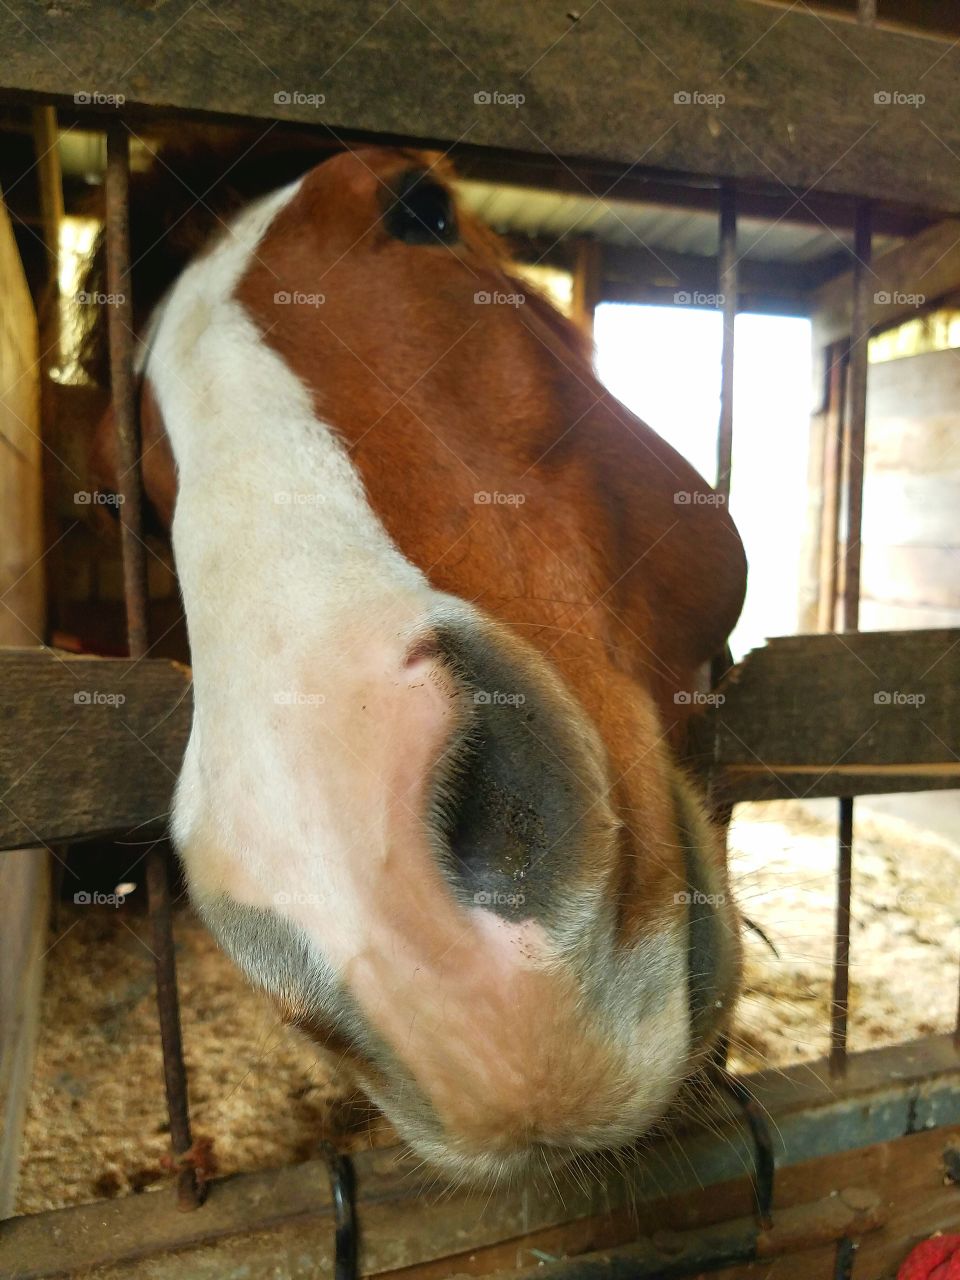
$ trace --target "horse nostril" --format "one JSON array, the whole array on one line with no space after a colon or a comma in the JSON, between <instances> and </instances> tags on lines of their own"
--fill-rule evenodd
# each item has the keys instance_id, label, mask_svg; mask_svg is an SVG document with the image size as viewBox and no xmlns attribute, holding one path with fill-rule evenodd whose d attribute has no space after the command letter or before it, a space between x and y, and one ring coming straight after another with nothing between
<instances>
[{"instance_id":1,"label":"horse nostril","mask_svg":"<svg viewBox=\"0 0 960 1280\"><path fill-rule=\"evenodd\" d=\"M435 633L438 649L458 680L467 709L466 723L439 764L433 790L434 826L440 836L440 856L460 900L512 919L545 918L553 914L574 876L583 869L585 847L597 851L596 833L602 829L606 806L596 800L604 791L602 770L581 712L562 693L542 662L489 630L473 633L438 628Z\"/></svg>"}]
</instances>

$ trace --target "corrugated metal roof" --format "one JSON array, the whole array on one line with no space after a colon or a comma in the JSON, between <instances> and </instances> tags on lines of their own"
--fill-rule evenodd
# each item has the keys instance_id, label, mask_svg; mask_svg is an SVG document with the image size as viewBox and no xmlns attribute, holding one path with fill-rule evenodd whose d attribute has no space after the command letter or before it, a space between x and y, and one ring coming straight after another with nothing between
<instances>
[{"instance_id":1,"label":"corrugated metal roof","mask_svg":"<svg viewBox=\"0 0 960 1280\"><path fill-rule=\"evenodd\" d=\"M718 218L713 212L652 205L611 198L600 200L587 193L571 194L529 187L500 185L474 180L460 180L457 185L465 205L496 230L508 235L558 239L570 235L591 237L609 244L713 257L717 254ZM776 222L745 216L738 219L738 239L741 252L749 260L799 264L816 262L852 245L852 235L817 223L813 226L784 218ZM893 237L875 236L875 252L882 252L897 242Z\"/></svg>"}]
</instances>

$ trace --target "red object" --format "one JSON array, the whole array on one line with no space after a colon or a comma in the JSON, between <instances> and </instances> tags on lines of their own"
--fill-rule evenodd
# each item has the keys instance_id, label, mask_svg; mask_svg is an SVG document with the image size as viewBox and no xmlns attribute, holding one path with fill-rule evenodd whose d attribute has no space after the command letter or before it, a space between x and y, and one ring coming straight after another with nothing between
<instances>
[{"instance_id":1,"label":"red object","mask_svg":"<svg viewBox=\"0 0 960 1280\"><path fill-rule=\"evenodd\" d=\"M916 1246L911 1252L898 1271L897 1280L960 1280L960 1235L951 1234L935 1236Z\"/></svg>"}]
</instances>

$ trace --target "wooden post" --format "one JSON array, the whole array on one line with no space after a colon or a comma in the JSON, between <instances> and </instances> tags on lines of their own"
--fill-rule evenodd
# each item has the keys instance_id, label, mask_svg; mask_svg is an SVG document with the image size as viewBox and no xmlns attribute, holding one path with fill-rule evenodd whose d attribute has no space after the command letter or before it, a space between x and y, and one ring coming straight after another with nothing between
<instances>
[{"instance_id":1,"label":"wooden post","mask_svg":"<svg viewBox=\"0 0 960 1280\"><path fill-rule=\"evenodd\" d=\"M595 309L601 299L603 245L597 240L582 238L577 241L573 278L572 311L574 318L592 335Z\"/></svg>"},{"instance_id":2,"label":"wooden post","mask_svg":"<svg viewBox=\"0 0 960 1280\"><path fill-rule=\"evenodd\" d=\"M6 208L0 200L0 645L41 645L44 627L43 535L41 501L41 461L37 322ZM39 849L18 849L0 854L0 1145L0 1219L13 1213L18 1173L19 1153L39 1012L49 899L49 867L46 853ZM34 761L22 760L24 770Z\"/></svg>"},{"instance_id":3,"label":"wooden post","mask_svg":"<svg viewBox=\"0 0 960 1280\"><path fill-rule=\"evenodd\" d=\"M725 183L721 186L718 267L718 290L722 297L723 332L721 362L721 400L718 433L716 490L729 497L733 441L734 387L734 353L735 325L738 303L737 218L735 189L731 183Z\"/></svg>"}]
</instances>

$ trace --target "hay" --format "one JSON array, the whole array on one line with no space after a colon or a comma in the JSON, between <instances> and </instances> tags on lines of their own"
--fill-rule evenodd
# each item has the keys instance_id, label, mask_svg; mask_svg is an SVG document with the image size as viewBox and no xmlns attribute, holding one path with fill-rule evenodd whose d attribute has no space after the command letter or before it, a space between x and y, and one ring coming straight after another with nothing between
<instances>
[{"instance_id":1,"label":"hay","mask_svg":"<svg viewBox=\"0 0 960 1280\"><path fill-rule=\"evenodd\" d=\"M17 1212L28 1213L152 1188L171 1179L161 1160L169 1151L154 989L154 964L146 919L127 910L62 905L57 930L51 934L33 1086L28 1108ZM248 986L189 909L180 910L175 925L183 1036L194 1135L212 1138L219 1174L274 1167L310 1158L322 1137L346 1151L396 1141L390 1129L301 1035L283 1025L267 1001Z\"/></svg>"},{"instance_id":2,"label":"hay","mask_svg":"<svg viewBox=\"0 0 960 1280\"><path fill-rule=\"evenodd\" d=\"M777 802L738 806L730 833L730 864L738 899L745 914L761 927L780 952L779 961L754 933L745 936L744 988L738 1011L733 1068L743 1070L785 1065L824 1056L828 1053L838 832L830 806ZM856 809L851 939L849 1043L852 1051L866 1050L952 1029L956 1018L958 961L960 949L960 848L954 843L895 818L868 812L861 803Z\"/></svg>"},{"instance_id":3,"label":"hay","mask_svg":"<svg viewBox=\"0 0 960 1280\"><path fill-rule=\"evenodd\" d=\"M146 920L131 910L64 906L51 937L34 1082L28 1112L18 1212L31 1212L157 1187L170 1179L160 1160L168 1152L162 1078ZM347 1150L394 1141L389 1124L374 1117L342 1078L300 1036L281 1025L268 1003L247 986L186 907L176 924L184 1041L195 1133L212 1138L220 1173L276 1167L310 1157L322 1136ZM745 981L732 1062L739 1070L794 1063L823 1055L827 1046L836 853L835 824L794 803L740 806L730 835L735 888L745 910L778 946L779 961L756 936L747 935ZM858 813L855 867L851 1031L852 1049L865 1049L951 1028L955 1014L960 893L960 849L893 819Z\"/></svg>"}]
</instances>

